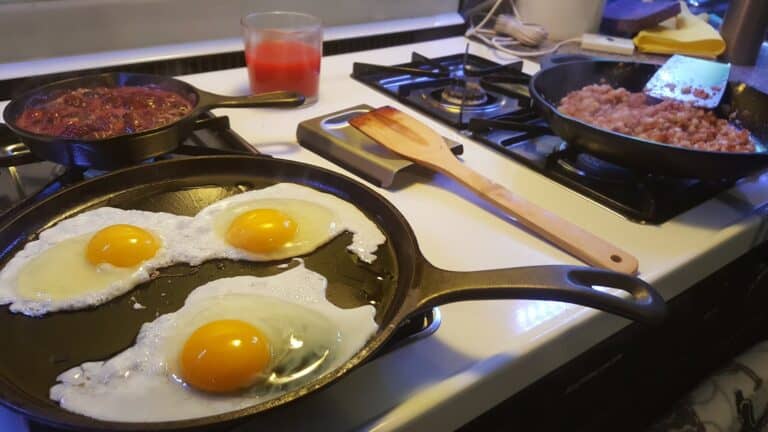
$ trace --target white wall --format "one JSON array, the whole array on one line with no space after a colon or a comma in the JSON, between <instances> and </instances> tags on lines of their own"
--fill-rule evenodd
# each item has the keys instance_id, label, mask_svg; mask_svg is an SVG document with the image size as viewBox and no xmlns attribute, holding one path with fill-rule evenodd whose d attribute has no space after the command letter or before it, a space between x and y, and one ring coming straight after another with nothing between
<instances>
[{"instance_id":1,"label":"white wall","mask_svg":"<svg viewBox=\"0 0 768 432\"><path fill-rule=\"evenodd\" d=\"M56 0L52 1L34 1L0 4L0 63L40 58L195 41L235 37L240 35L239 18L244 11L290 10L304 12L319 16L329 26L432 15L458 11L458 0Z\"/></svg>"}]
</instances>

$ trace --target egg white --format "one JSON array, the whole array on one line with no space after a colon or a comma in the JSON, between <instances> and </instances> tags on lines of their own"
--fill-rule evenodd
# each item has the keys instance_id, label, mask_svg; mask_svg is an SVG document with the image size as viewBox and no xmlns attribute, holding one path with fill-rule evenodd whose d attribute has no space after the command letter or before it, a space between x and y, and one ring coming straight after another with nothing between
<instances>
[{"instance_id":1,"label":"egg white","mask_svg":"<svg viewBox=\"0 0 768 432\"><path fill-rule=\"evenodd\" d=\"M187 250L191 242L186 229L193 218L163 213L102 207L67 219L41 232L38 239L28 243L0 271L0 305L10 304L10 311L22 313L31 316L39 316L54 311L80 309L104 303L126 292L138 284L149 280L153 271L177 262L188 262L195 259ZM154 256L135 267L119 268L108 265L90 266L85 257L85 247L91 235L103 228L117 224L128 224L140 227L151 233L161 241L162 245ZM35 280L40 286L22 288L19 281L23 278ZM29 272L34 272L34 277L25 277Z\"/></svg>"},{"instance_id":2,"label":"egg white","mask_svg":"<svg viewBox=\"0 0 768 432\"><path fill-rule=\"evenodd\" d=\"M380 245L384 243L385 237L373 221L352 204L333 195L304 186L292 183L281 183L272 186L235 195L214 203L203 209L196 215L190 228L191 236L197 239L194 252L200 262L215 258L226 258L238 260L267 261L304 255L313 251L345 231L353 232L352 243L346 248L365 262L370 263L377 257L374 253ZM298 242L270 253L257 254L237 248L229 244L223 236L227 223L243 212L257 208L272 208L277 206L296 219L299 233L303 231L312 232Z\"/></svg>"},{"instance_id":3,"label":"egg white","mask_svg":"<svg viewBox=\"0 0 768 432\"><path fill-rule=\"evenodd\" d=\"M50 397L67 410L103 420L131 422L169 421L209 416L248 407L277 397L341 366L360 350L377 329L374 319L375 309L369 305L352 309L340 309L325 299L327 281L324 277L300 265L277 275L266 277L242 276L218 279L197 288L189 295L183 307L176 312L163 315L143 325L134 345L106 361L84 363L61 374L50 391ZM213 394L197 391L182 384L175 376L177 357L185 338L202 324L211 320L232 318L245 320L260 326L270 340L274 359L291 344L285 335L295 335L309 349L329 348L331 354L321 366L302 380L283 386L266 386L258 384L251 389L232 394Z\"/></svg>"}]
</instances>

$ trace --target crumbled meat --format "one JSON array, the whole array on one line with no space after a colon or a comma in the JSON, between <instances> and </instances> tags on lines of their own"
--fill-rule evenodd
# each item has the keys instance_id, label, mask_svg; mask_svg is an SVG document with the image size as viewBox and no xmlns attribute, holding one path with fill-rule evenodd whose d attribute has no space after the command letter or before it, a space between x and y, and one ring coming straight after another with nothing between
<instances>
[{"instance_id":1,"label":"crumbled meat","mask_svg":"<svg viewBox=\"0 0 768 432\"><path fill-rule=\"evenodd\" d=\"M686 95L691 93L692 89L692 87L688 86L681 88L681 94L682 94Z\"/></svg>"},{"instance_id":2,"label":"crumbled meat","mask_svg":"<svg viewBox=\"0 0 768 432\"><path fill-rule=\"evenodd\" d=\"M694 97L701 99L708 99L712 96L711 95L703 89L699 88L696 88L693 92Z\"/></svg>"},{"instance_id":3,"label":"crumbled meat","mask_svg":"<svg viewBox=\"0 0 768 432\"><path fill-rule=\"evenodd\" d=\"M643 93L633 93L623 88L615 89L609 85L588 85L580 90L571 92L562 99L558 108L563 114L579 119L601 128L657 142L685 147L698 150L730 152L754 152L754 145L747 130L740 129L730 124L724 119L717 118L711 110L706 110L678 101L667 100L649 106Z\"/></svg>"},{"instance_id":4,"label":"crumbled meat","mask_svg":"<svg viewBox=\"0 0 768 432\"><path fill-rule=\"evenodd\" d=\"M175 93L154 87L125 86L112 88L103 87L79 88L42 98L28 107L16 121L17 126L27 131L43 135L83 139L101 139L153 129L173 122L189 113L193 104L185 98Z\"/></svg>"}]
</instances>

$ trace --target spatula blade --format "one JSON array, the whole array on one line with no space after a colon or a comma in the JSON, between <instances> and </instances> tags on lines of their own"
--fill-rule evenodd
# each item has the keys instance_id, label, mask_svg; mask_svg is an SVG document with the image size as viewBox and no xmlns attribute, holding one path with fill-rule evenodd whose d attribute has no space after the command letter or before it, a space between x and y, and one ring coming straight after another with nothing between
<instances>
[{"instance_id":1,"label":"spatula blade","mask_svg":"<svg viewBox=\"0 0 768 432\"><path fill-rule=\"evenodd\" d=\"M719 104L726 87L730 71L730 64L711 61L678 55L674 55L656 72L646 85L644 91L647 95L661 99L671 99L692 104L699 107L713 109Z\"/></svg>"}]
</instances>

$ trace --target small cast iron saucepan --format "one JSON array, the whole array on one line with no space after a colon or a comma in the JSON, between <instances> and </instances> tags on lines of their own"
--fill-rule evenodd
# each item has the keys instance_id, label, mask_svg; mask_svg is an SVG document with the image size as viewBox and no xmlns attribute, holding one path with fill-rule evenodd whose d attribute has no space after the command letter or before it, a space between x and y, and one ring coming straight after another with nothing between
<instances>
[{"instance_id":1,"label":"small cast iron saucepan","mask_svg":"<svg viewBox=\"0 0 768 432\"><path fill-rule=\"evenodd\" d=\"M219 107L293 107L303 104L304 98L301 94L289 92L276 92L257 95L232 97L213 94L199 89L183 81L164 76L132 73L106 73L59 81L30 90L15 98L7 105L3 113L5 123L37 157L65 165L90 167L100 169L114 169L146 160L173 151L193 130L198 117L204 111ZM68 90L80 88L105 87L121 87L126 86L148 86L176 93L192 103L192 109L185 115L177 120L160 127L144 131L116 136L104 139L84 139L41 135L25 130L17 125L17 120L26 109Z\"/></svg>"},{"instance_id":2,"label":"small cast iron saucepan","mask_svg":"<svg viewBox=\"0 0 768 432\"><path fill-rule=\"evenodd\" d=\"M741 178L768 166L768 95L743 83L729 81L721 102L714 111L718 117L728 119L748 130L755 145L755 151L751 153L721 152L697 150L660 143L600 128L575 118L562 114L557 108L561 99L569 93L591 84L606 83L614 87L622 87L633 92L640 92L660 66L655 64L583 58L575 55L536 73L530 81L530 91L534 107L547 121L552 130L570 144L580 148L597 157L635 170L639 173L714 180Z\"/></svg>"},{"instance_id":3,"label":"small cast iron saucepan","mask_svg":"<svg viewBox=\"0 0 768 432\"><path fill-rule=\"evenodd\" d=\"M206 205L236 193L282 182L296 182L337 196L358 206L387 236L373 264L365 264L345 250L352 236L346 233L303 258L306 266L328 278L327 298L342 308L374 304L379 329L362 350L340 368L329 372L297 390L267 402L220 415L187 420L152 423L123 423L102 421L67 412L47 397L58 373L84 362L109 358L133 344L141 324L178 309L192 289L214 279L245 274L266 275L284 271L284 262L257 263L219 260L205 263L196 268L180 265L161 270L159 276L133 289L130 293L93 309L51 314L37 320L0 308L0 343L4 354L0 358L0 401L39 422L79 430L207 430L260 419L255 414L269 409L290 410L289 402L327 386L373 356L409 316L432 307L454 301L480 299L530 299L564 301L592 307L649 324L660 323L666 312L665 302L651 286L636 277L592 268L569 266L543 266L467 272L446 271L432 266L422 255L409 224L393 205L365 186L339 174L310 165L262 156L231 156L227 155L168 160L120 170L82 183L53 195L0 226L0 267L39 232L57 222L81 212L103 206L193 215ZM619 297L592 288L596 286L614 287L631 293L629 297ZM136 300L147 308L138 310L132 307Z\"/></svg>"}]
</instances>

